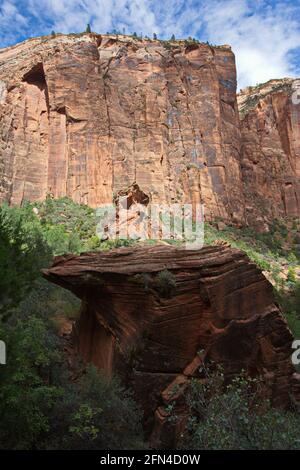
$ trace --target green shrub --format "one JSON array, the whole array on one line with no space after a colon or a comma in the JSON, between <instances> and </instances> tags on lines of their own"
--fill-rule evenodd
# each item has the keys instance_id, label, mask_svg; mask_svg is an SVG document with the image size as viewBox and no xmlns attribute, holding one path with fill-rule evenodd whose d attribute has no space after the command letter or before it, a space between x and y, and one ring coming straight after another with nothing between
<instances>
[{"instance_id":1,"label":"green shrub","mask_svg":"<svg viewBox=\"0 0 300 470\"><path fill-rule=\"evenodd\" d=\"M79 300L70 293L43 280L39 269L48 265L53 255L72 251L76 252L90 242L95 243L95 218L94 211L84 206L77 205L65 198L57 201L48 198L43 204L26 204L21 208L0 207L0 337L7 345L7 365L1 368L0 383L0 449L28 449L59 448L62 441L65 448L132 448L136 445L143 445L140 421L140 412L129 392L123 388L117 379L108 380L99 376L95 370L89 371L79 384L72 384L63 372L66 367L62 340L56 335L55 322L60 316L67 320L76 318L79 310Z\"/></svg>"},{"instance_id":2,"label":"green shrub","mask_svg":"<svg viewBox=\"0 0 300 470\"><path fill-rule=\"evenodd\" d=\"M61 354L59 350L57 337L52 334L48 329L45 322L40 318L30 315L26 319L16 318L8 324L0 323L0 337L6 342L7 350L7 365L1 369L0 386L0 449L31 449L37 446L40 437L49 430L49 415L54 404L61 394L60 388L50 382L55 367L61 360Z\"/></svg>"},{"instance_id":3,"label":"green shrub","mask_svg":"<svg viewBox=\"0 0 300 470\"><path fill-rule=\"evenodd\" d=\"M133 276L134 283L135 282L141 285L142 285L145 291L148 292L153 282L152 281L152 277L147 273L141 273Z\"/></svg>"},{"instance_id":4,"label":"green shrub","mask_svg":"<svg viewBox=\"0 0 300 470\"><path fill-rule=\"evenodd\" d=\"M223 376L219 373L214 373L205 385L194 379L191 384L187 401L191 416L181 439L180 446L186 449L235 450L300 449L299 431L300 427L300 418L299 414L272 408L269 402L262 400L259 393L261 381L247 378L243 375L234 379L230 385L225 386Z\"/></svg>"},{"instance_id":5,"label":"green shrub","mask_svg":"<svg viewBox=\"0 0 300 470\"><path fill-rule=\"evenodd\" d=\"M73 317L79 306L79 301L71 294L46 282L41 280L19 305L12 312L8 322L0 322L0 338L6 342L8 354L6 367L1 368L0 383L0 449L76 449L133 448L143 446L141 423L141 412L132 397L131 392L123 387L117 378L107 379L93 367L89 367L87 372L78 383L72 383L69 379L63 350L64 344L55 333L52 321L57 312Z\"/></svg>"},{"instance_id":6,"label":"green shrub","mask_svg":"<svg viewBox=\"0 0 300 470\"><path fill-rule=\"evenodd\" d=\"M10 308L17 304L31 287L34 281L40 274L40 269L48 265L51 258L51 250L48 245L40 226L39 221L29 206L22 208L10 208L3 204L0 208L0 264L1 268L0 273L0 318L7 315Z\"/></svg>"},{"instance_id":7,"label":"green shrub","mask_svg":"<svg viewBox=\"0 0 300 470\"><path fill-rule=\"evenodd\" d=\"M297 278L295 270L296 269L290 266L288 269L287 281L291 283L295 283L297 282Z\"/></svg>"},{"instance_id":8,"label":"green shrub","mask_svg":"<svg viewBox=\"0 0 300 470\"><path fill-rule=\"evenodd\" d=\"M60 401L57 401L52 413L51 427L52 433L49 433L46 446L51 449L72 449L76 450L86 449L90 450L113 449L135 449L144 447L143 434L141 423L142 414L139 408L132 398L132 394L122 386L119 379L115 377L109 379L96 370L95 366L89 366L85 374L77 385L69 384Z\"/></svg>"},{"instance_id":9,"label":"green shrub","mask_svg":"<svg viewBox=\"0 0 300 470\"><path fill-rule=\"evenodd\" d=\"M66 197L58 199L53 199L48 197L45 201L34 205L38 210L38 216L43 227L47 230L48 227L52 227L61 226L66 234L76 234L79 238L82 244L91 237L95 236L96 232L96 216L94 210L85 205L78 204Z\"/></svg>"},{"instance_id":10,"label":"green shrub","mask_svg":"<svg viewBox=\"0 0 300 470\"><path fill-rule=\"evenodd\" d=\"M161 297L168 298L172 297L175 293L177 288L175 276L169 271L168 270L164 270L164 271L159 272L156 277L154 283L155 283L155 287L161 296Z\"/></svg>"},{"instance_id":11,"label":"green shrub","mask_svg":"<svg viewBox=\"0 0 300 470\"><path fill-rule=\"evenodd\" d=\"M290 329L293 335L296 339L300 339L300 282L292 283L293 287L288 291L284 288L277 290L276 293L277 300L281 307L284 313L284 315L288 323Z\"/></svg>"}]
</instances>

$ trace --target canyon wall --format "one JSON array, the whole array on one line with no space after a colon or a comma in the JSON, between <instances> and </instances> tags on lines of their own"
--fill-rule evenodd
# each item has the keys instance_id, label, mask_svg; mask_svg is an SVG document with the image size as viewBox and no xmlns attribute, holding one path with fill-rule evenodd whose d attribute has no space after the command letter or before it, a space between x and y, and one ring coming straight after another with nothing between
<instances>
[{"instance_id":1,"label":"canyon wall","mask_svg":"<svg viewBox=\"0 0 300 470\"><path fill-rule=\"evenodd\" d=\"M68 196L77 202L95 207L108 202L138 186L148 201L158 203L204 203L207 220L219 218L231 223L248 224L262 230L275 218L300 216L300 110L299 97L293 104L292 97L298 82L292 79L272 80L265 84L247 88L238 95L239 116L236 97L236 79L235 58L229 46L213 47L207 44L179 41L142 40L127 36L83 34L31 39L15 46L0 50L0 200L18 206L25 200L43 200L48 193L54 197Z\"/></svg>"},{"instance_id":2,"label":"canyon wall","mask_svg":"<svg viewBox=\"0 0 300 470\"><path fill-rule=\"evenodd\" d=\"M245 210L248 223L263 229L266 223L276 218L286 217L299 219L300 215L300 80L283 79L281 80L272 80L264 84L247 88L238 95L238 100L241 117L241 166L243 186L246 202Z\"/></svg>"},{"instance_id":3,"label":"canyon wall","mask_svg":"<svg viewBox=\"0 0 300 470\"><path fill-rule=\"evenodd\" d=\"M0 51L0 200L19 206L24 200L43 200L48 193L58 197L67 195L77 202L95 206L112 201L112 197L136 184L154 202L204 202L207 219L219 217L229 221L244 222L244 205L240 163L240 133L236 97L236 81L235 58L229 46L213 47L206 44L180 41L166 42L120 36L83 34L32 39L20 44Z\"/></svg>"}]
</instances>

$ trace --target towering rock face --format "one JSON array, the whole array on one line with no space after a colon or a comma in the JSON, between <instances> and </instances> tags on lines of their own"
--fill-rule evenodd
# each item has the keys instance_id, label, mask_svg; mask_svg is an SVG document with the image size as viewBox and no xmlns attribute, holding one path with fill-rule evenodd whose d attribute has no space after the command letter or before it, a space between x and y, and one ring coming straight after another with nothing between
<instances>
[{"instance_id":1,"label":"towering rock face","mask_svg":"<svg viewBox=\"0 0 300 470\"><path fill-rule=\"evenodd\" d=\"M135 183L154 202L204 202L207 219L218 217L233 221L244 221L244 206L240 167L240 134L236 98L235 57L228 46L214 47L205 44L169 43L147 40L136 40L126 36L62 35L55 38L34 39L0 51L0 199L18 205L24 200L42 200L49 192L55 197L67 195L76 201L94 206L112 201L112 196L125 191Z\"/></svg>"},{"instance_id":2,"label":"towering rock face","mask_svg":"<svg viewBox=\"0 0 300 470\"><path fill-rule=\"evenodd\" d=\"M300 215L300 101L299 80L285 79L281 80L273 80L260 86L246 88L238 97L241 119L242 157L241 163L244 193L245 192L247 221L252 225L263 227L264 223L276 218L286 217L299 219Z\"/></svg>"},{"instance_id":3,"label":"towering rock face","mask_svg":"<svg viewBox=\"0 0 300 470\"><path fill-rule=\"evenodd\" d=\"M238 97L241 121L237 109L235 60L229 46L214 47L204 44L142 40L121 36L83 34L33 39L0 51L0 200L19 206L24 200L43 200L48 193L58 197L67 195L76 201L95 207L103 203L108 203L137 186L150 203L204 203L207 220L219 217L229 222L248 223L262 229L275 217L300 217L300 104L291 100L296 82L290 79L276 80L244 90Z\"/></svg>"},{"instance_id":4,"label":"towering rock face","mask_svg":"<svg viewBox=\"0 0 300 470\"><path fill-rule=\"evenodd\" d=\"M225 377L229 378L243 369L252 375L262 376L265 381L265 394L278 406L288 406L294 390L299 400L299 375L295 374L291 359L292 336L273 296L272 287L255 264L250 262L245 254L237 250L222 246L208 247L198 251L191 251L160 245L154 247L124 248L108 252L86 253L79 256L69 255L57 258L52 267L43 273L47 279L70 290L82 299L81 315L77 327L78 348L84 359L111 374L117 372L124 375L133 387L138 401L142 404L145 414L145 425L155 446L174 446L174 440L185 420L184 393L192 376L204 380L201 369L204 363L223 365ZM176 402L179 407L176 412L181 418L175 426L170 425L168 410Z\"/></svg>"}]
</instances>

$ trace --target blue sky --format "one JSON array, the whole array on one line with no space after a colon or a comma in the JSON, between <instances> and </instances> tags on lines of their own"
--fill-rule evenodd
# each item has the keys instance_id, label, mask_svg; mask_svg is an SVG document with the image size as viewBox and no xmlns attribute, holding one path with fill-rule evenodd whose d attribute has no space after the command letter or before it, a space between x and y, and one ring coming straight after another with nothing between
<instances>
[{"instance_id":1,"label":"blue sky","mask_svg":"<svg viewBox=\"0 0 300 470\"><path fill-rule=\"evenodd\" d=\"M0 47L4 47L33 36L49 34L53 30L64 33L84 31L87 23L91 23L92 30L101 33L115 29L129 33L135 32L151 36L155 31L160 38L167 38L174 34L179 38L191 36L216 44L231 44L236 56L238 75L238 87L254 85L272 78L280 78L286 76L300 76L300 0L148 0L0 0Z\"/></svg>"}]
</instances>

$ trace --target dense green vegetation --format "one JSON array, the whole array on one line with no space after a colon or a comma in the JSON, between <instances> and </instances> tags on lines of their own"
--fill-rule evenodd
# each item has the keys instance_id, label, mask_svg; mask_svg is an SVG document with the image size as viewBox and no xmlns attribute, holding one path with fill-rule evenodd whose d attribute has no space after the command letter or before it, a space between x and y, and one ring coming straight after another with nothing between
<instances>
[{"instance_id":1,"label":"dense green vegetation","mask_svg":"<svg viewBox=\"0 0 300 470\"><path fill-rule=\"evenodd\" d=\"M229 385L225 385L223 373L219 370L208 376L207 382L203 383L193 379L187 397L187 401L191 416L186 427L185 431L182 435L181 447L193 449L236 450L280 449L284 450L295 449L300 449L299 431L300 427L300 418L299 414L287 411L282 411L272 408L267 400L262 401L259 390L262 385L258 379L249 379L242 374L234 379ZM176 415L171 417L176 420Z\"/></svg>"},{"instance_id":2,"label":"dense green vegetation","mask_svg":"<svg viewBox=\"0 0 300 470\"><path fill-rule=\"evenodd\" d=\"M44 204L27 205L21 208L0 207L0 339L5 341L7 350L7 364L0 367L0 449L82 449L127 448L142 447L141 412L128 391L122 386L116 377L109 381L91 366L76 383L71 381L63 349L63 340L57 335L62 323L75 318L78 312L79 302L72 294L48 283L41 278L40 269L48 265L54 255L70 251L78 252L94 247L95 213L87 207L77 205L66 199L55 201L48 199ZM110 248L106 243L103 248Z\"/></svg>"},{"instance_id":3,"label":"dense green vegetation","mask_svg":"<svg viewBox=\"0 0 300 470\"><path fill-rule=\"evenodd\" d=\"M27 449L63 449L139 448L144 446L141 428L141 413L128 390L123 387L117 377L109 381L91 366L75 381L71 381L64 351L64 343L58 333L65 324L75 319L78 313L79 301L70 293L43 280L39 271L50 264L53 256L69 252L79 253L90 250L105 250L128 242L100 242L95 234L96 218L94 210L65 198L55 200L48 198L42 203L26 204L21 208L0 207L0 339L6 342L8 355L6 366L0 368L0 448ZM181 445L192 448L293 448L298 446L294 436L299 424L297 415L278 412L266 406L263 414L255 414L247 400L246 384L219 389L219 393L211 395L198 382L194 382L189 397L192 417ZM222 240L245 251L264 271L276 288L279 301L295 337L300 338L300 288L298 278L299 252L290 249L298 243L296 227L292 222L289 230L277 220L268 234L258 234L250 230L227 227L220 231L213 225L206 225L205 236L207 245ZM162 271L153 282L163 297L169 297L176 288L176 283L169 271ZM142 275L135 280L147 289L151 279ZM253 432L250 436L247 425L250 421ZM275 431L270 435L271 427Z\"/></svg>"},{"instance_id":4,"label":"dense green vegetation","mask_svg":"<svg viewBox=\"0 0 300 470\"><path fill-rule=\"evenodd\" d=\"M0 209L0 264L1 268L0 275L0 317L7 315L10 308L18 303L30 288L31 283L36 277L40 276L40 269L50 261L51 257L51 253L50 249L45 241L41 230L39 221L32 211L27 208L21 209L11 209L3 205Z\"/></svg>"}]
</instances>

